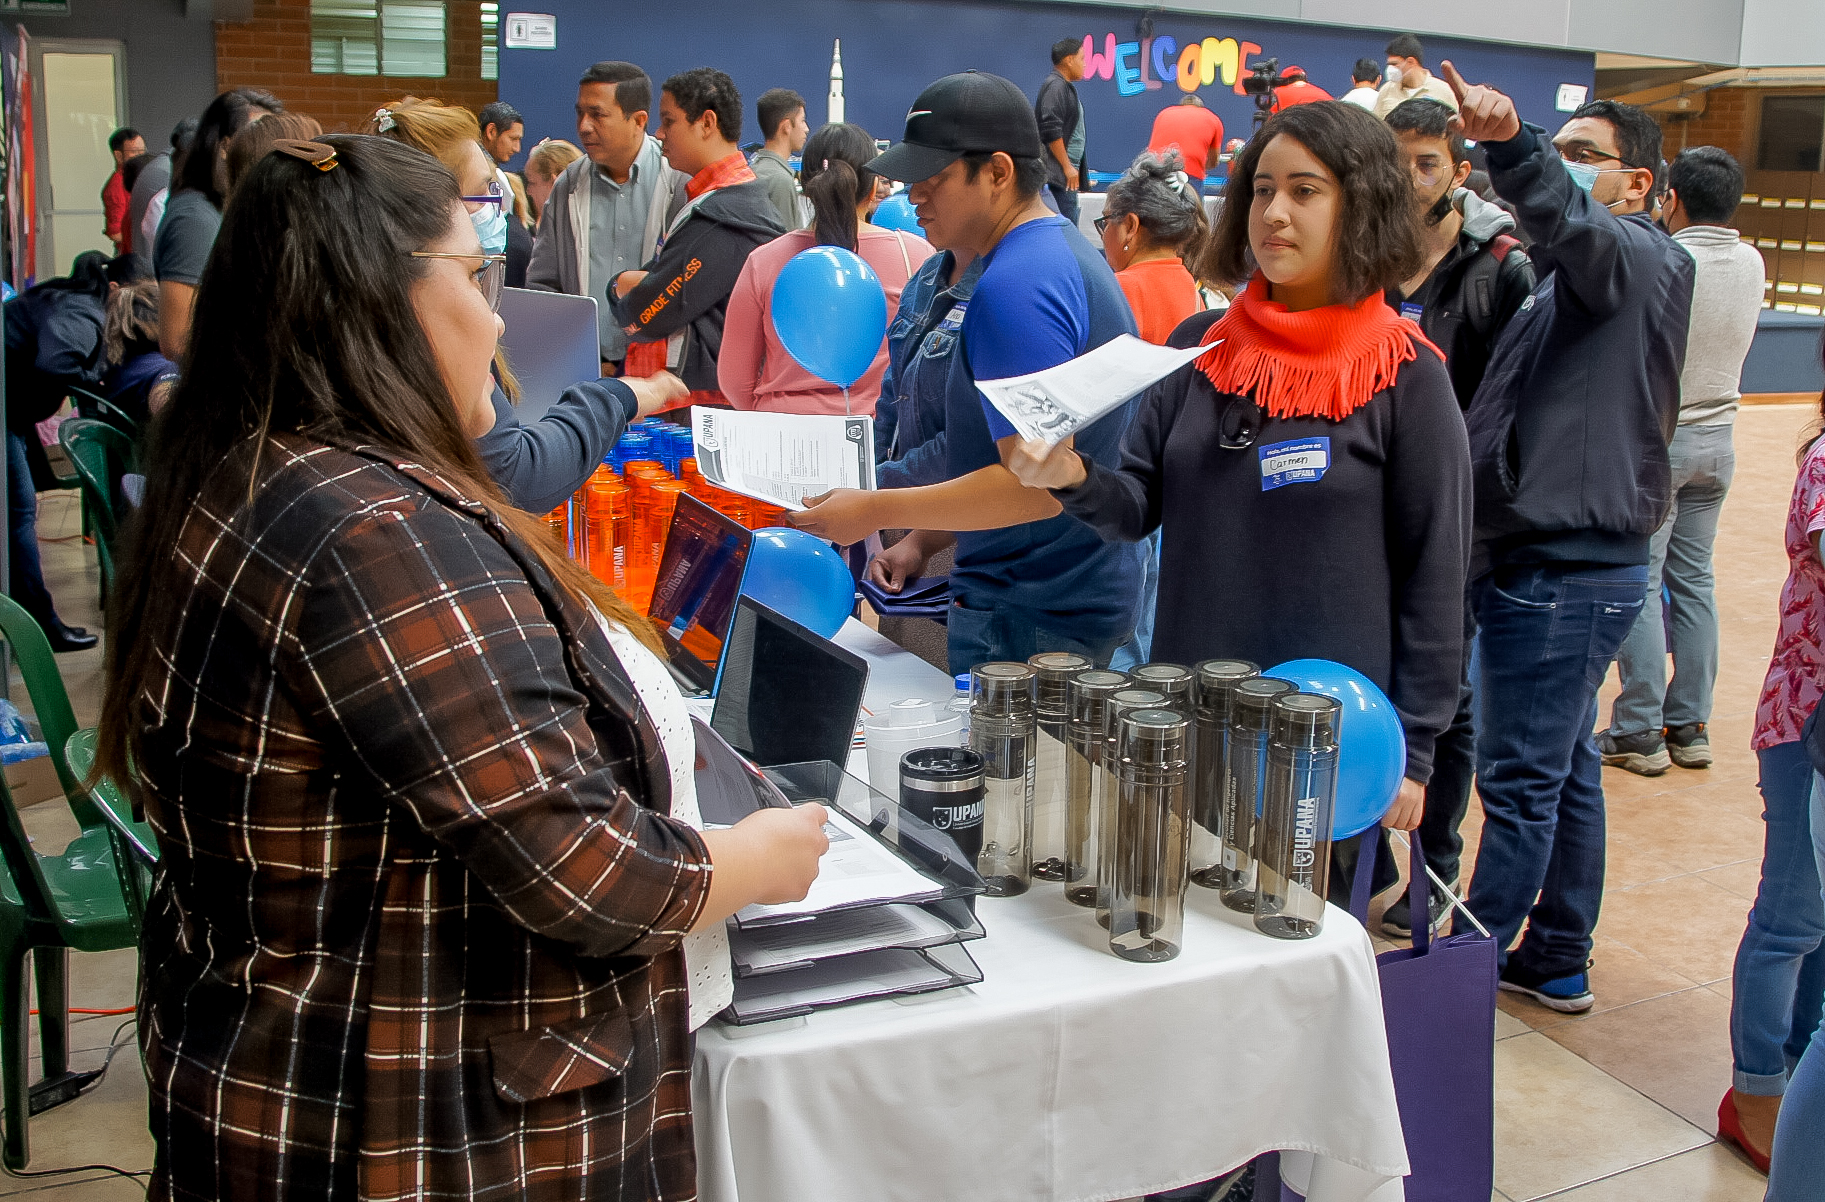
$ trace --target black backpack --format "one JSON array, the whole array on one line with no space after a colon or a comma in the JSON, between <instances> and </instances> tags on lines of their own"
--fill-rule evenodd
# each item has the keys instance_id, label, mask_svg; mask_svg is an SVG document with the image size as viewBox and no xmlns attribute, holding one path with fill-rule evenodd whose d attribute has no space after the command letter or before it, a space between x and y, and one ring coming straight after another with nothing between
<instances>
[{"instance_id":1,"label":"black backpack","mask_svg":"<svg viewBox=\"0 0 1825 1202\"><path fill-rule=\"evenodd\" d=\"M1495 295L1498 289L1498 279L1507 256L1522 245L1518 239L1506 233L1498 233L1485 244L1489 254L1478 254L1467 269L1459 289L1464 308L1464 318L1477 334L1486 339L1493 330L1496 314Z\"/></svg>"}]
</instances>

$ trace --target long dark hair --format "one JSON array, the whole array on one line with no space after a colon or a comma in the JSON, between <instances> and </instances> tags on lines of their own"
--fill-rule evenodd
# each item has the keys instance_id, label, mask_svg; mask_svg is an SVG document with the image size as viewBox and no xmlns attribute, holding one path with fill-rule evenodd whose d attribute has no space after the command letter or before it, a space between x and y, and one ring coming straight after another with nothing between
<instances>
[{"instance_id":1,"label":"long dark hair","mask_svg":"<svg viewBox=\"0 0 1825 1202\"><path fill-rule=\"evenodd\" d=\"M193 138L180 153L174 166L172 192L185 189L201 192L218 210L223 206L227 185L223 149L226 143L249 123L256 110L272 113L283 112L283 103L262 89L243 87L222 92L204 110Z\"/></svg>"},{"instance_id":2,"label":"long dark hair","mask_svg":"<svg viewBox=\"0 0 1825 1202\"><path fill-rule=\"evenodd\" d=\"M811 133L802 152L801 186L814 211L813 229L818 245L835 245L854 251L858 249L859 228L857 210L864 197L872 194L877 176L865 168L878 154L873 138L858 125L832 122Z\"/></svg>"},{"instance_id":3,"label":"long dark hair","mask_svg":"<svg viewBox=\"0 0 1825 1202\"><path fill-rule=\"evenodd\" d=\"M126 557L109 602L106 693L100 724L97 771L130 788L141 732L149 723L144 690L160 673L161 639L171 628L189 593L173 553L198 496L251 495L275 464L264 436L287 431L324 445L370 445L418 462L486 506L528 546L561 585L646 639L651 629L606 587L565 558L541 519L514 509L488 477L466 433L412 303L410 289L427 262L410 256L449 231L460 193L453 175L431 156L389 139L337 134L320 139L337 151L338 165L327 172L288 154L270 154L255 163L237 185L197 292L190 347L182 382L151 426L146 500L125 539Z\"/></svg>"},{"instance_id":4,"label":"long dark hair","mask_svg":"<svg viewBox=\"0 0 1825 1202\"><path fill-rule=\"evenodd\" d=\"M1202 279L1240 283L1257 268L1247 238L1257 165L1266 146L1281 134L1301 144L1338 179L1343 199L1335 238L1332 302L1353 304L1373 292L1399 284L1411 276L1424 261L1409 172L1400 164L1397 142L1385 123L1356 105L1332 100L1294 106L1271 117L1232 163L1221 212L1193 272Z\"/></svg>"}]
</instances>

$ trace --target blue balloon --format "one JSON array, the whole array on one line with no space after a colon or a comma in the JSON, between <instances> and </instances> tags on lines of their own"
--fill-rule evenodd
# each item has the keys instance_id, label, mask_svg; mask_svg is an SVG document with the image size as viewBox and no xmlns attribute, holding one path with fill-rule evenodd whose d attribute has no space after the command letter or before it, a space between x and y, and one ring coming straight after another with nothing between
<instances>
[{"instance_id":1,"label":"blue balloon","mask_svg":"<svg viewBox=\"0 0 1825 1202\"><path fill-rule=\"evenodd\" d=\"M757 530L740 591L827 639L833 637L855 608L855 582L844 560L830 545L804 531L785 527Z\"/></svg>"},{"instance_id":2,"label":"blue balloon","mask_svg":"<svg viewBox=\"0 0 1825 1202\"><path fill-rule=\"evenodd\" d=\"M879 227L901 231L923 236L923 229L917 218L916 212L908 196L903 192L889 196L878 207L869 222Z\"/></svg>"},{"instance_id":3,"label":"blue balloon","mask_svg":"<svg viewBox=\"0 0 1825 1202\"><path fill-rule=\"evenodd\" d=\"M886 297L878 277L865 261L847 249L825 245L804 250L788 261L777 278L771 294L771 316L781 342L796 361L814 376L846 389L868 371L882 347L888 321Z\"/></svg>"},{"instance_id":4,"label":"blue balloon","mask_svg":"<svg viewBox=\"0 0 1825 1202\"><path fill-rule=\"evenodd\" d=\"M1372 681L1352 668L1327 660L1304 659L1287 662L1264 671L1262 675L1293 681L1302 691L1333 696L1343 705L1338 728L1339 763L1332 837L1341 840L1361 833L1379 822L1395 798L1405 773L1406 759L1404 727L1392 703Z\"/></svg>"}]
</instances>

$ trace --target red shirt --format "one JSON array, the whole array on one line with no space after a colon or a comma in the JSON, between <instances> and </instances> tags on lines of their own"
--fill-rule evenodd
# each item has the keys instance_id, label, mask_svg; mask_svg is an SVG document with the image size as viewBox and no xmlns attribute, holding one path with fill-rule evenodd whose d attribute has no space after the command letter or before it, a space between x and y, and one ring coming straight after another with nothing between
<instances>
[{"instance_id":1,"label":"red shirt","mask_svg":"<svg viewBox=\"0 0 1825 1202\"><path fill-rule=\"evenodd\" d=\"M1185 172L1194 179L1201 181L1205 176L1206 164L1211 151L1221 147L1225 129L1220 118L1211 110L1195 105L1175 105L1160 112L1154 120L1148 149L1151 153L1160 154L1176 148L1183 158Z\"/></svg>"},{"instance_id":2,"label":"red shirt","mask_svg":"<svg viewBox=\"0 0 1825 1202\"><path fill-rule=\"evenodd\" d=\"M106 236L119 244L121 254L132 251L131 234L127 220L130 202L130 195L124 184L122 173L117 169L108 179L101 194L104 206Z\"/></svg>"},{"instance_id":3,"label":"red shirt","mask_svg":"<svg viewBox=\"0 0 1825 1202\"><path fill-rule=\"evenodd\" d=\"M1329 93L1301 78L1275 90L1276 102L1276 111L1283 110L1294 105L1335 99Z\"/></svg>"},{"instance_id":4,"label":"red shirt","mask_svg":"<svg viewBox=\"0 0 1825 1202\"><path fill-rule=\"evenodd\" d=\"M1195 280L1177 256L1134 263L1116 275L1135 318L1140 339L1157 345L1164 345L1175 326L1203 308Z\"/></svg>"}]
</instances>

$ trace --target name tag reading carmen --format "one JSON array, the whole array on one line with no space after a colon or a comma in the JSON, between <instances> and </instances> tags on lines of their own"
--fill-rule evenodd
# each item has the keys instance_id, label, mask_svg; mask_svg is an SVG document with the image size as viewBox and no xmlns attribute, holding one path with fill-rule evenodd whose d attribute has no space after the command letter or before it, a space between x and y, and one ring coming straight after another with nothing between
<instances>
[{"instance_id":1,"label":"name tag reading carmen","mask_svg":"<svg viewBox=\"0 0 1825 1202\"><path fill-rule=\"evenodd\" d=\"M1268 491L1292 484L1319 482L1330 465L1330 438L1325 436L1306 439L1281 442L1259 447L1258 451L1262 480L1262 491Z\"/></svg>"}]
</instances>

